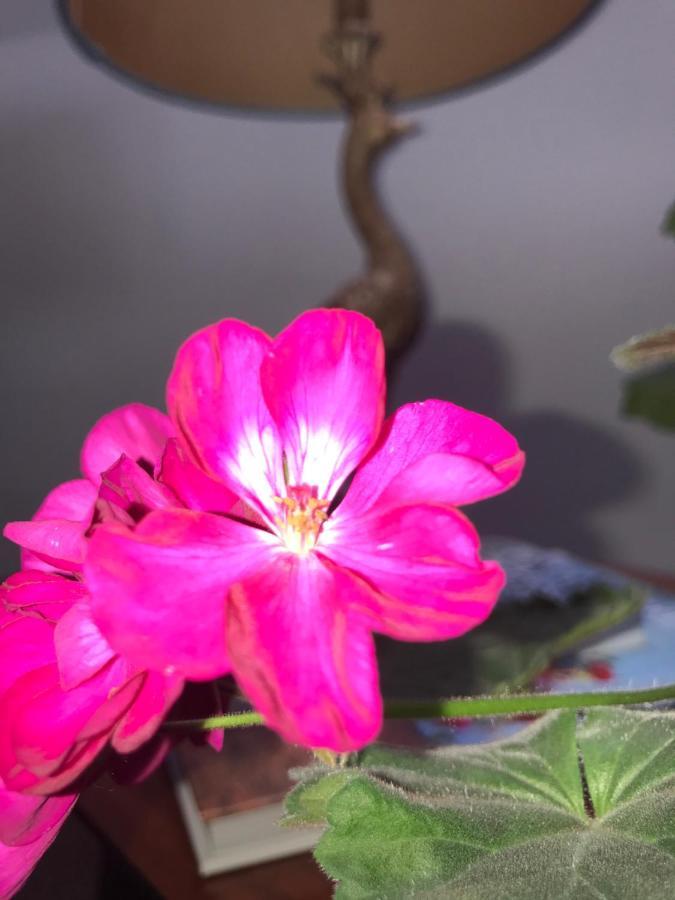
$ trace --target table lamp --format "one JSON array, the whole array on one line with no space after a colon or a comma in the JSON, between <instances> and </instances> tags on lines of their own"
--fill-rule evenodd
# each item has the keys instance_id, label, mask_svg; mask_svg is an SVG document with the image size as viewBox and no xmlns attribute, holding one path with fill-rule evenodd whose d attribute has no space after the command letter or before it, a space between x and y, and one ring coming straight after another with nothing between
<instances>
[{"instance_id":1,"label":"table lamp","mask_svg":"<svg viewBox=\"0 0 675 900\"><path fill-rule=\"evenodd\" d=\"M366 250L366 272L340 289L327 304L358 310L372 317L383 332L390 362L404 351L418 330L422 308L420 284L414 259L379 200L374 184L375 164L383 151L413 129L390 111L391 100L407 101L447 94L504 72L554 44L586 19L599 0L141 0L58 0L64 22L78 43L92 59L136 83L159 92L219 107L289 112L329 112L341 106L349 117L342 154L342 187L352 222Z\"/></svg>"}]
</instances>

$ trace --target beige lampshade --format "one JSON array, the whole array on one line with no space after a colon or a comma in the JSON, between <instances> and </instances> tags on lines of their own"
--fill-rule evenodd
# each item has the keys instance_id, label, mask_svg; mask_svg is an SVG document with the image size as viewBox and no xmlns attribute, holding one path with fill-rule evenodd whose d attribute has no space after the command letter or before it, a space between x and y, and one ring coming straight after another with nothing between
<instances>
[{"instance_id":1,"label":"beige lampshade","mask_svg":"<svg viewBox=\"0 0 675 900\"><path fill-rule=\"evenodd\" d=\"M335 0L60 0L64 18L82 45L101 62L143 84L185 98L226 106L267 109L301 110L326 109L335 105L333 94L318 84L317 74L331 72L331 64L321 51L320 40L333 26ZM527 59L568 32L596 4L597 0L370 0L373 27L383 35L383 44L375 59L375 71L381 82L394 88L396 99L406 100L443 93L489 77Z\"/></svg>"}]
</instances>

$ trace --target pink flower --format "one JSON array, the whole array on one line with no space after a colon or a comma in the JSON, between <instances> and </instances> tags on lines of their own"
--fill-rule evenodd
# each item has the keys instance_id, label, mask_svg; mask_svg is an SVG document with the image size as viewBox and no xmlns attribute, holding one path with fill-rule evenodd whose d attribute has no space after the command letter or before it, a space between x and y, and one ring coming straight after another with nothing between
<instances>
[{"instance_id":1,"label":"pink flower","mask_svg":"<svg viewBox=\"0 0 675 900\"><path fill-rule=\"evenodd\" d=\"M72 794L48 798L29 796L9 791L0 783L0 898L10 898L20 889L40 858L52 842L73 806L77 796Z\"/></svg>"},{"instance_id":2,"label":"pink flower","mask_svg":"<svg viewBox=\"0 0 675 900\"><path fill-rule=\"evenodd\" d=\"M436 399L404 407L383 423L385 389L382 340L371 321L357 314L335 309L304 313L275 339L246 324L229 319L196 333L180 349L168 386L168 409L177 437L168 446L160 477L191 509L167 508L148 513L134 528L114 522L96 528L84 566L95 622L112 647L132 663L160 671L176 669L189 680L208 680L230 670L269 724L291 741L337 750L355 749L376 737L382 715L372 631L403 640L442 640L460 635L487 618L505 578L497 563L481 561L477 533L456 507L496 494L516 483L525 460L513 437L492 420Z\"/></svg>"},{"instance_id":3,"label":"pink flower","mask_svg":"<svg viewBox=\"0 0 675 900\"><path fill-rule=\"evenodd\" d=\"M183 678L175 672L154 672L146 666L130 663L111 648L91 618L85 585L60 575L32 570L13 574L0 589L0 776L8 790L44 794L53 793L72 783L109 743L116 752L128 755L150 739L182 690Z\"/></svg>"},{"instance_id":4,"label":"pink flower","mask_svg":"<svg viewBox=\"0 0 675 900\"><path fill-rule=\"evenodd\" d=\"M85 478L60 484L48 494L30 522L10 522L4 529L4 535L22 547L22 568L80 572L86 553L86 536L96 517L102 520L110 517L110 485L105 485L105 472L119 463L126 467L123 476L128 484L132 479L136 490L151 491L153 480L147 471L153 472L159 464L168 438L172 436L173 429L168 417L156 409L140 404L130 404L107 414L99 420L86 437L81 454L81 468ZM118 495L115 499L116 509L125 505L119 498L120 469L112 472L112 479L118 488ZM126 509L137 499L130 494L126 500ZM99 504L102 481L104 496Z\"/></svg>"}]
</instances>

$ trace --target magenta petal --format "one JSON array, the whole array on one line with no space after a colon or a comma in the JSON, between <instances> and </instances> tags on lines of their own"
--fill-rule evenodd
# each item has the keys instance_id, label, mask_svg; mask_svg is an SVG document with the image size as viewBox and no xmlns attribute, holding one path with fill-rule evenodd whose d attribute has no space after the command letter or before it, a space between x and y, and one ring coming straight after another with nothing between
<instances>
[{"instance_id":1,"label":"magenta petal","mask_svg":"<svg viewBox=\"0 0 675 900\"><path fill-rule=\"evenodd\" d=\"M206 512L222 513L230 511L238 500L237 496L220 481L210 476L190 460L186 452L180 446L177 440L173 439L168 442L160 467L159 480L168 486L188 508Z\"/></svg>"},{"instance_id":2,"label":"magenta petal","mask_svg":"<svg viewBox=\"0 0 675 900\"><path fill-rule=\"evenodd\" d=\"M150 513L133 532L112 526L102 526L92 537L86 567L86 581L91 591L93 616L112 647L139 668L160 671L176 669L182 676L195 680L204 680L220 676L229 670L225 646L225 606L227 586L265 561L279 541L270 534L223 517L183 510Z\"/></svg>"},{"instance_id":3,"label":"magenta petal","mask_svg":"<svg viewBox=\"0 0 675 900\"><path fill-rule=\"evenodd\" d=\"M378 499L382 503L426 502L459 505L488 497L510 488L519 479L524 463L524 455L513 436L492 419L441 400L430 400L403 406L388 420L376 448L358 470L338 515L359 515L371 508Z\"/></svg>"},{"instance_id":4,"label":"magenta petal","mask_svg":"<svg viewBox=\"0 0 675 900\"><path fill-rule=\"evenodd\" d=\"M18 793L4 789L0 781L0 844L15 846L28 844L38 839L43 832L59 825L72 807L77 797L75 794L51 797L38 796Z\"/></svg>"},{"instance_id":5,"label":"magenta petal","mask_svg":"<svg viewBox=\"0 0 675 900\"><path fill-rule=\"evenodd\" d=\"M320 497L329 498L370 449L381 428L385 400L384 351L380 333L369 319L359 314L343 310L312 310L300 316L276 338L262 365L261 378L265 399L278 428L286 456L291 484L316 486Z\"/></svg>"},{"instance_id":6,"label":"magenta petal","mask_svg":"<svg viewBox=\"0 0 675 900\"><path fill-rule=\"evenodd\" d=\"M234 586L230 592L227 632L228 648L238 683L269 724L288 741L338 751L354 750L374 739L381 726L382 709L373 640L369 630L348 614L350 598L361 590L353 578L312 555L305 558L284 555L253 576Z\"/></svg>"},{"instance_id":7,"label":"magenta petal","mask_svg":"<svg viewBox=\"0 0 675 900\"><path fill-rule=\"evenodd\" d=\"M122 455L110 468L103 473L99 493L99 506L104 520L117 518L116 510L125 513L123 520L129 518L133 521L153 510L181 506L173 492L157 481L139 465L128 457Z\"/></svg>"},{"instance_id":8,"label":"magenta petal","mask_svg":"<svg viewBox=\"0 0 675 900\"><path fill-rule=\"evenodd\" d=\"M167 387L167 405L178 432L182 448L205 473L222 481L229 490L268 511L273 517L275 508L273 497L282 493L283 479L281 452L275 427L262 396L259 373L261 363L271 344L270 338L261 331L236 320L226 320L195 333L180 347Z\"/></svg>"},{"instance_id":9,"label":"magenta petal","mask_svg":"<svg viewBox=\"0 0 675 900\"><path fill-rule=\"evenodd\" d=\"M23 885L37 863L54 839L75 802L76 796L46 798L27 798L5 790L0 785L0 820L9 814L14 821L16 815L20 816L25 812L27 829L25 836L16 842L5 842L0 835L0 898L11 898ZM15 814L9 812L9 807L15 803L19 805L19 812Z\"/></svg>"},{"instance_id":10,"label":"magenta petal","mask_svg":"<svg viewBox=\"0 0 675 900\"><path fill-rule=\"evenodd\" d=\"M39 617L33 617L15 613L0 631L0 696L24 675L38 667L53 664L54 658L53 626Z\"/></svg>"},{"instance_id":11,"label":"magenta petal","mask_svg":"<svg viewBox=\"0 0 675 900\"><path fill-rule=\"evenodd\" d=\"M85 552L84 535L92 520L96 498L96 488L86 480L78 479L59 485L49 493L30 521L9 523L4 530L5 536L22 547L22 567L49 570L55 567L68 571L79 568Z\"/></svg>"},{"instance_id":12,"label":"magenta petal","mask_svg":"<svg viewBox=\"0 0 675 900\"><path fill-rule=\"evenodd\" d=\"M450 508L427 506L412 506L386 511L336 525L322 536L321 550L335 562L360 576L373 590L357 597L360 612L372 629L401 640L443 640L459 636L484 621L493 608L505 579L501 569L495 562L482 562L478 554L478 537L472 525L461 513Z\"/></svg>"},{"instance_id":13,"label":"magenta petal","mask_svg":"<svg viewBox=\"0 0 675 900\"><path fill-rule=\"evenodd\" d=\"M175 674L167 676L156 672L147 672L144 677L143 684L132 705L115 729L112 740L113 747L119 752L125 754L134 751L143 743L153 736L169 709L180 695L184 682L182 678Z\"/></svg>"},{"instance_id":14,"label":"magenta petal","mask_svg":"<svg viewBox=\"0 0 675 900\"><path fill-rule=\"evenodd\" d=\"M86 554L85 528L82 524L63 520L13 522L6 525L3 532L4 536L36 556L43 562L49 563L52 567L64 571L79 571ZM21 563L30 565L30 559L24 555Z\"/></svg>"},{"instance_id":15,"label":"magenta petal","mask_svg":"<svg viewBox=\"0 0 675 900\"><path fill-rule=\"evenodd\" d=\"M174 430L168 417L156 408L137 403L121 407L102 417L94 426L85 439L81 454L81 466L83 474L95 485L99 483L101 474L111 467L122 454L137 462L141 462L153 470L159 464L167 439L173 436Z\"/></svg>"},{"instance_id":16,"label":"magenta petal","mask_svg":"<svg viewBox=\"0 0 675 900\"><path fill-rule=\"evenodd\" d=\"M44 666L25 675L0 697L0 719L9 725L0 732L0 773L7 787L18 790L24 785L19 780L22 767L40 778L45 778L63 769L63 763L78 742L100 734L113 725L133 700L132 694L124 707L115 702L115 693L124 682L125 666L114 661L82 685L65 692L60 687L57 666ZM95 754L78 760L78 768L70 769L61 783L66 784L81 772Z\"/></svg>"},{"instance_id":17,"label":"magenta petal","mask_svg":"<svg viewBox=\"0 0 675 900\"><path fill-rule=\"evenodd\" d=\"M33 570L27 570L12 574L0 588L0 605L12 613L20 612L27 616L35 616L56 622L73 604L87 595L86 588L80 583L57 574Z\"/></svg>"},{"instance_id":18,"label":"magenta petal","mask_svg":"<svg viewBox=\"0 0 675 900\"><path fill-rule=\"evenodd\" d=\"M66 691L77 686L95 674L112 659L115 655L98 628L92 620L88 604L80 603L72 607L61 619L57 625L54 634L54 641L58 663L61 688Z\"/></svg>"}]
</instances>

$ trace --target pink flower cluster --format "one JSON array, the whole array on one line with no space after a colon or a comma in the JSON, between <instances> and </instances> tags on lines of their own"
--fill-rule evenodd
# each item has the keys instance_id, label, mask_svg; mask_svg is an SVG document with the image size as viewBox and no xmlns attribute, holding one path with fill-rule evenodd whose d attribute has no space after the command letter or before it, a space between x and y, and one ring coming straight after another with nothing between
<instances>
[{"instance_id":1,"label":"pink flower cluster","mask_svg":"<svg viewBox=\"0 0 675 900\"><path fill-rule=\"evenodd\" d=\"M0 896L9 896L54 834L73 802L72 786L101 754L139 754L148 767L165 753L169 740L159 727L190 681L205 686L229 672L269 725L290 741L343 752L362 746L377 736L383 715L372 632L404 640L443 640L460 635L487 618L505 579L497 563L480 560L478 535L458 507L504 491L518 480L525 459L513 437L494 421L437 399L409 405L384 420L384 353L380 334L368 319L352 312L319 310L305 313L274 339L243 323L228 319L194 334L180 349L167 388L168 415L136 403L105 416L85 439L81 460L83 477L52 490L31 521L8 524L4 534L23 548L23 570L6 581L0 596L0 789Z\"/></svg>"}]
</instances>

